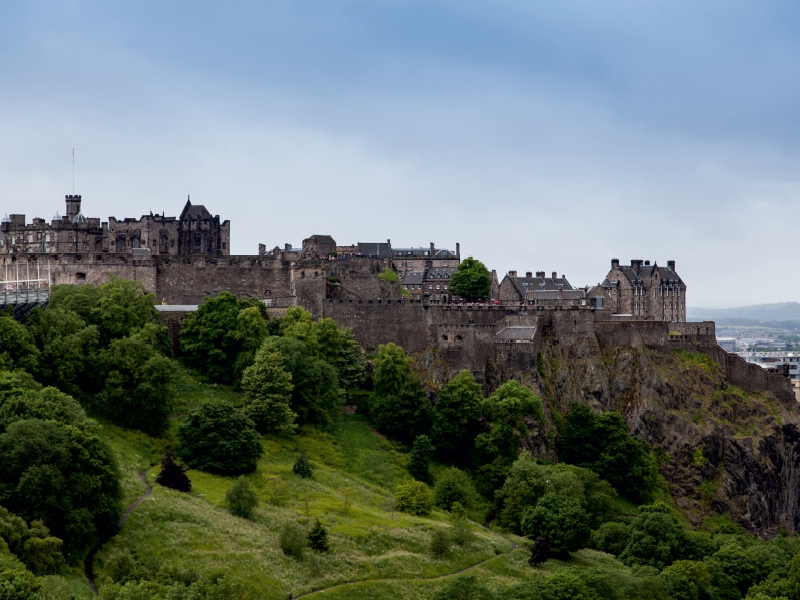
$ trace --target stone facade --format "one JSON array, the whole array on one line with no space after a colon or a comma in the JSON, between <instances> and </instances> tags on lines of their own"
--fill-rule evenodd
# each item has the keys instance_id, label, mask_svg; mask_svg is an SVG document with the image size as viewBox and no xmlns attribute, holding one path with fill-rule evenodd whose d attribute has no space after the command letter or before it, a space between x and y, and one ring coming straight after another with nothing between
<instances>
[{"instance_id":1,"label":"stone facade","mask_svg":"<svg viewBox=\"0 0 800 600\"><path fill-rule=\"evenodd\" d=\"M614 313L631 315L638 318L674 322L686 322L686 286L676 272L674 260L667 261L667 267L659 267L655 262L651 265L649 260L631 260L630 266L625 265L621 266L618 259L612 259L610 271L601 286L607 290L610 297Z\"/></svg>"},{"instance_id":2,"label":"stone facade","mask_svg":"<svg viewBox=\"0 0 800 600\"><path fill-rule=\"evenodd\" d=\"M524 277L518 276L517 271L509 271L500 284L496 298L505 303L523 303L530 299L525 296L530 292L549 292L570 291L574 289L563 274L559 279L556 271L552 272L551 277L547 277L544 271L535 272L527 272Z\"/></svg>"}]
</instances>

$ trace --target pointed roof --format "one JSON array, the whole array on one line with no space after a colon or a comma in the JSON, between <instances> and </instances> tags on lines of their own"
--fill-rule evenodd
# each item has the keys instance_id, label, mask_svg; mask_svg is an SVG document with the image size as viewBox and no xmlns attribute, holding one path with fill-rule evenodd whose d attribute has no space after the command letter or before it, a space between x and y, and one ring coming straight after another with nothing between
<instances>
[{"instance_id":1,"label":"pointed roof","mask_svg":"<svg viewBox=\"0 0 800 600\"><path fill-rule=\"evenodd\" d=\"M191 219L208 219L213 218L212 216L203 205L192 205L188 196L187 197L187 202L180 216L180 220Z\"/></svg>"}]
</instances>

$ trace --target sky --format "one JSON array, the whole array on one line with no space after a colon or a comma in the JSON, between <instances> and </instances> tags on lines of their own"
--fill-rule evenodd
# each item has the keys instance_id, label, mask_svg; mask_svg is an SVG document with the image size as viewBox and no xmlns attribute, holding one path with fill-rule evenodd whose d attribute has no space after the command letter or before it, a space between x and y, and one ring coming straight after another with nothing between
<instances>
[{"instance_id":1,"label":"sky","mask_svg":"<svg viewBox=\"0 0 800 600\"><path fill-rule=\"evenodd\" d=\"M231 222L231 252L252 255L259 244L297 246L311 234L330 234L341 244L390 240L395 247L438 245L476 257L496 271L559 271L575 286L602 282L613 258L676 262L691 305L712 308L800 300L797 242L800 221L800 3L784 1L576 0L471 2L467 0L206 2L199 0L117 2L64 0L0 3L0 212L52 218L73 190L72 148L75 152L74 191L83 197L82 213L90 217L138 217L151 211L177 216L188 197Z\"/></svg>"}]
</instances>

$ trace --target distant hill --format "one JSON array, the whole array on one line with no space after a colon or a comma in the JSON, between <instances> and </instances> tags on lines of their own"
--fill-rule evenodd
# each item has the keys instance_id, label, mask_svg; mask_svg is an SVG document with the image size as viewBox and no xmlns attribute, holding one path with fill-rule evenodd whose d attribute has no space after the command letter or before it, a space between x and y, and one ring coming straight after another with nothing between
<instances>
[{"instance_id":1,"label":"distant hill","mask_svg":"<svg viewBox=\"0 0 800 600\"><path fill-rule=\"evenodd\" d=\"M723 309L707 309L696 307L687 307L687 320L713 320L721 323L725 321L737 321L741 323L742 320L755 321L800 321L800 303L796 302L765 304Z\"/></svg>"}]
</instances>

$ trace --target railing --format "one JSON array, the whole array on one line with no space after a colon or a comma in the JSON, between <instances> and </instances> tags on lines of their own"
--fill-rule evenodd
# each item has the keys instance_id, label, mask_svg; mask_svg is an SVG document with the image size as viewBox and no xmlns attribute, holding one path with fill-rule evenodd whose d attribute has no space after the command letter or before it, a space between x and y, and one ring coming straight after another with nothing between
<instances>
[{"instance_id":1,"label":"railing","mask_svg":"<svg viewBox=\"0 0 800 600\"><path fill-rule=\"evenodd\" d=\"M24 271L20 274L20 263L16 262L12 269L7 263L4 270L5 278L0 283L0 305L6 306L13 305L41 305L49 302L51 282L50 265L47 265L47 278L42 277L40 265L37 260L35 264L36 274L32 277L30 261L24 264Z\"/></svg>"}]
</instances>

